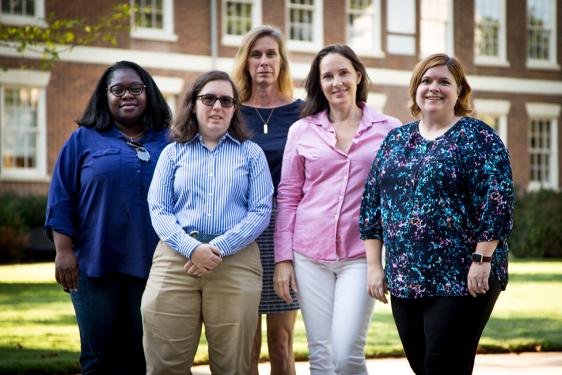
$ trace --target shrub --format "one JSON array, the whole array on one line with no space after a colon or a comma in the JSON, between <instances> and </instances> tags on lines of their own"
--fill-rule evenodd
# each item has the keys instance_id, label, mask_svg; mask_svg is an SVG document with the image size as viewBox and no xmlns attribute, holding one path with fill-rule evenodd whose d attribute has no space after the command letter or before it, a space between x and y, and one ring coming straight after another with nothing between
<instances>
[{"instance_id":1,"label":"shrub","mask_svg":"<svg viewBox=\"0 0 562 375\"><path fill-rule=\"evenodd\" d=\"M510 252L517 257L562 257L562 193L549 190L543 190L533 193L517 191L515 198L515 205L513 218L514 222L513 231L509 241Z\"/></svg>"},{"instance_id":2,"label":"shrub","mask_svg":"<svg viewBox=\"0 0 562 375\"><path fill-rule=\"evenodd\" d=\"M47 196L21 196L11 192L0 195L0 262L17 261L22 261L25 257L24 249L28 247L28 242L30 237L29 230L32 227L39 227L43 226L45 219L45 213L47 205Z\"/></svg>"}]
</instances>

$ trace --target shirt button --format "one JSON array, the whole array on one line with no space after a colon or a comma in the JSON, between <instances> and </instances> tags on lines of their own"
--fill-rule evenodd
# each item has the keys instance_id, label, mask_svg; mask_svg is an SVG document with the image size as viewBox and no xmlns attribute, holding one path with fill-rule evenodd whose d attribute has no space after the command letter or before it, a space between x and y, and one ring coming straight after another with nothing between
<instances>
[{"instance_id":1,"label":"shirt button","mask_svg":"<svg viewBox=\"0 0 562 375\"><path fill-rule=\"evenodd\" d=\"M142 172L139 170L137 170L137 173L140 174Z\"/></svg>"},{"instance_id":2,"label":"shirt button","mask_svg":"<svg viewBox=\"0 0 562 375\"><path fill-rule=\"evenodd\" d=\"M343 179L346 180L347 180L348 177L346 176L345 175Z\"/></svg>"},{"instance_id":3,"label":"shirt button","mask_svg":"<svg viewBox=\"0 0 562 375\"><path fill-rule=\"evenodd\" d=\"M351 160L348 158L345 160L348 162Z\"/></svg>"},{"instance_id":4,"label":"shirt button","mask_svg":"<svg viewBox=\"0 0 562 375\"><path fill-rule=\"evenodd\" d=\"M338 219L339 215L335 215L335 218Z\"/></svg>"},{"instance_id":5,"label":"shirt button","mask_svg":"<svg viewBox=\"0 0 562 375\"><path fill-rule=\"evenodd\" d=\"M213 216L209 213L206 215L209 217Z\"/></svg>"},{"instance_id":6,"label":"shirt button","mask_svg":"<svg viewBox=\"0 0 562 375\"><path fill-rule=\"evenodd\" d=\"M339 198L340 200L343 199L343 196L340 195Z\"/></svg>"},{"instance_id":7,"label":"shirt button","mask_svg":"<svg viewBox=\"0 0 562 375\"><path fill-rule=\"evenodd\" d=\"M354 140L354 143L357 144L358 142L358 140Z\"/></svg>"},{"instance_id":8,"label":"shirt button","mask_svg":"<svg viewBox=\"0 0 562 375\"><path fill-rule=\"evenodd\" d=\"M213 173L211 173L208 175L212 177L213 175Z\"/></svg>"},{"instance_id":9,"label":"shirt button","mask_svg":"<svg viewBox=\"0 0 562 375\"><path fill-rule=\"evenodd\" d=\"M212 196L214 194L210 193L209 192L209 196Z\"/></svg>"},{"instance_id":10,"label":"shirt button","mask_svg":"<svg viewBox=\"0 0 562 375\"><path fill-rule=\"evenodd\" d=\"M136 193L138 196L140 193L140 191L137 190Z\"/></svg>"}]
</instances>

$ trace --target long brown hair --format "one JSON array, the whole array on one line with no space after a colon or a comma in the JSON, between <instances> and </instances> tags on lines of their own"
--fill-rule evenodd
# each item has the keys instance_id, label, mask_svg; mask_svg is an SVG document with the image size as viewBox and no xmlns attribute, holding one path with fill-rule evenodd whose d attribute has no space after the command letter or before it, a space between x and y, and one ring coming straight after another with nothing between
<instances>
[{"instance_id":1,"label":"long brown hair","mask_svg":"<svg viewBox=\"0 0 562 375\"><path fill-rule=\"evenodd\" d=\"M330 54L339 54L349 60L355 71L362 75L361 80L357 87L356 98L356 102L364 101L366 102L371 81L367 74L366 69L352 49L348 45L333 44L323 48L316 56L312 63L310 71L304 83L307 94L307 99L300 111L300 117L302 118L315 115L329 108L329 103L321 90L320 75L320 64L323 58Z\"/></svg>"},{"instance_id":2,"label":"long brown hair","mask_svg":"<svg viewBox=\"0 0 562 375\"><path fill-rule=\"evenodd\" d=\"M257 40L263 37L270 37L277 41L281 61L280 70L278 78L278 86L281 94L293 97L293 85L290 72L287 53L285 45L285 40L281 31L278 29L268 25L262 25L251 30L246 34L239 48L234 61L234 66L232 72L232 77L240 92L240 97L241 103L245 103L250 99L252 92L252 80L247 67L247 63L252 47Z\"/></svg>"},{"instance_id":3,"label":"long brown hair","mask_svg":"<svg viewBox=\"0 0 562 375\"><path fill-rule=\"evenodd\" d=\"M186 143L192 140L197 133L199 128L197 118L194 110L198 96L206 84L212 81L223 80L231 84L235 101L235 109L227 132L235 139L242 142L251 138L251 135L243 119L239 106L239 95L235 85L226 72L214 70L202 74L197 77L185 95L181 107L174 123L170 137L174 141L178 143Z\"/></svg>"},{"instance_id":4,"label":"long brown hair","mask_svg":"<svg viewBox=\"0 0 562 375\"><path fill-rule=\"evenodd\" d=\"M417 118L420 114L421 110L416 102L416 94L422 78L427 71L432 68L438 66L446 66L453 76L458 87L462 88L457 100L454 110L456 116L465 116L469 114L473 111L470 104L469 97L471 92L471 88L468 82L461 62L457 59L444 54L434 54L427 57L416 65L410 83L409 93L410 99L408 107L412 115Z\"/></svg>"}]
</instances>

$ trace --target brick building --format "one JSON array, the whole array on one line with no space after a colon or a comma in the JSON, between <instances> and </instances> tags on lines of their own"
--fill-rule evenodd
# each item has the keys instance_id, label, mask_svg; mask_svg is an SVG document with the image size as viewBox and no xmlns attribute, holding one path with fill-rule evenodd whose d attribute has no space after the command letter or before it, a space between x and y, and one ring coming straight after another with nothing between
<instances>
[{"instance_id":1,"label":"brick building","mask_svg":"<svg viewBox=\"0 0 562 375\"><path fill-rule=\"evenodd\" d=\"M119 34L116 47L101 42L60 54L61 60L50 70L25 70L21 66L38 65L37 54L28 51L19 55L12 49L0 48L0 65L8 69L0 72L0 193L11 190L21 193L47 194L51 173L62 145L78 125L73 121L81 114L103 71L117 60L129 60L137 62L152 74L174 111L193 79L202 72L214 68L230 71L237 48L246 31L259 24L271 24L285 30L297 96L304 96L300 84L307 74L313 57L323 46L333 43L345 43L352 46L367 67L372 83L369 102L373 107L406 123L413 120L407 109L407 91L413 67L427 54L442 52L458 57L464 64L473 90L472 98L476 116L495 127L510 150L515 183L524 189L559 188L562 163L561 152L562 132L558 132L562 99L562 0L182 0L130 0L142 9L151 8L152 12L139 11L132 18L132 30ZM0 22L7 24L41 24L40 18L53 11L60 19L86 17L93 23L100 16L108 15L118 0L76 0L70 1L50 0L2 1Z\"/></svg>"}]
</instances>

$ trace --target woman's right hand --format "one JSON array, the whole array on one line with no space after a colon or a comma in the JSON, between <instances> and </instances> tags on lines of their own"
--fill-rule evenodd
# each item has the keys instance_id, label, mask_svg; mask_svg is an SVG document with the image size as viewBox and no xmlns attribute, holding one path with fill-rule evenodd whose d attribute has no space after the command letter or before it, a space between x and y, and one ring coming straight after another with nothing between
<instances>
[{"instance_id":1,"label":"woman's right hand","mask_svg":"<svg viewBox=\"0 0 562 375\"><path fill-rule=\"evenodd\" d=\"M64 289L69 290L78 291L79 265L77 258L72 248L72 238L66 235L53 231L52 232L56 249L55 268L55 276L56 280Z\"/></svg>"},{"instance_id":2,"label":"woman's right hand","mask_svg":"<svg viewBox=\"0 0 562 375\"><path fill-rule=\"evenodd\" d=\"M215 267L222 262L222 258L218 255L222 255L222 251L217 247L207 243L205 243L196 247L193 251L191 255L190 261L197 267L202 274L206 274L212 272ZM183 267L189 270L188 268L189 262ZM199 274L196 275L200 276Z\"/></svg>"},{"instance_id":3,"label":"woman's right hand","mask_svg":"<svg viewBox=\"0 0 562 375\"><path fill-rule=\"evenodd\" d=\"M273 278L274 282L274 288L277 295L288 303L292 303L293 299L290 293L290 287L296 292L298 292L294 270L292 265L292 261L288 260L287 261L283 261L276 264Z\"/></svg>"},{"instance_id":4,"label":"woman's right hand","mask_svg":"<svg viewBox=\"0 0 562 375\"><path fill-rule=\"evenodd\" d=\"M380 266L370 266L368 269L367 280L367 284L368 294L372 297L385 304L389 303L385 295L388 293L388 285L385 274L384 269Z\"/></svg>"}]
</instances>

